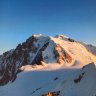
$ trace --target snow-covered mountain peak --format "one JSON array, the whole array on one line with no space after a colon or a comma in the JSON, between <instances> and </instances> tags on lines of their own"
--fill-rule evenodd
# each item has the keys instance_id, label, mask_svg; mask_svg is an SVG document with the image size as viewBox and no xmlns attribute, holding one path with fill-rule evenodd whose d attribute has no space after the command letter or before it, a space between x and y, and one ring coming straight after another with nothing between
<instances>
[{"instance_id":1,"label":"snow-covered mountain peak","mask_svg":"<svg viewBox=\"0 0 96 96\"><path fill-rule=\"evenodd\" d=\"M19 96L91 96L95 96L96 92L96 88L95 86L96 80L95 75L96 77L96 70L95 66L92 62L96 63L96 54L95 56L96 51L94 46L89 46L85 44L83 44L63 35L59 35L54 37L46 36L40 35L42 34L36 35L34 34L24 42L16 47L16 49L6 52L2 55L0 57L0 85L6 85L2 87L0 87L0 96L14 96L12 95Z\"/></svg>"},{"instance_id":2,"label":"snow-covered mountain peak","mask_svg":"<svg viewBox=\"0 0 96 96\"><path fill-rule=\"evenodd\" d=\"M96 53L95 47L91 46L89 49L89 46L85 44L83 44L72 39L63 35L59 35L55 37L50 36L46 36L40 35L42 34L36 35L35 34L30 37L24 42L22 44L18 44L18 45L16 48L16 49L6 52L2 55L0 57L0 85L4 85L8 83L9 82L14 82L14 85L16 80L18 80L19 73L23 76L22 74L27 74L25 77L28 75L28 79L29 81L30 77L26 72L31 72L33 73L30 75L34 74L33 72L36 71L35 74L38 76L40 76L36 74L40 73L41 76L45 76L43 77L43 81L44 81L47 75L49 76L48 79L48 81L45 81L45 83L48 83L54 76L55 80L62 77L56 77L59 76L64 70L68 70L70 69L74 70L74 67L77 71L77 69L88 64L92 62L96 63L96 55L92 53ZM31 78L33 81L33 83L34 86L32 90L34 91L36 87L39 90L38 88L44 85L44 82L41 81L40 82L38 86L37 85L35 86L34 84L37 82L34 82L38 79L39 81L39 77L38 77L35 78L35 75L33 75L34 80ZM51 75L50 76L51 70L53 75ZM34 96L41 96L39 95L31 95ZM20 96L28 96L23 94L23 95ZM40 84L41 82L41 86L39 86ZM17 95L15 96L19 96L21 95ZM58 83L61 82L60 80ZM88 71L90 69L89 67ZM25 83L25 82L26 81L22 82ZM57 86L56 84L55 88ZM66 77L65 74L64 76ZM27 84L26 86L28 87ZM3 96L5 95L0 95ZM21 76L20 78L22 78ZM45 94L44 96L46 96ZM43 73L44 72L46 73ZM27 82L27 79L26 80ZM55 86L55 83L54 84ZM46 85L47 87L47 84ZM19 88L19 85L18 86Z\"/></svg>"},{"instance_id":3,"label":"snow-covered mountain peak","mask_svg":"<svg viewBox=\"0 0 96 96\"><path fill-rule=\"evenodd\" d=\"M40 37L44 35L40 34L33 34L32 36L36 37Z\"/></svg>"},{"instance_id":4,"label":"snow-covered mountain peak","mask_svg":"<svg viewBox=\"0 0 96 96\"><path fill-rule=\"evenodd\" d=\"M32 37L34 37L36 39L43 39L44 41L44 38L51 38L49 36L45 36L41 34L33 34Z\"/></svg>"}]
</instances>

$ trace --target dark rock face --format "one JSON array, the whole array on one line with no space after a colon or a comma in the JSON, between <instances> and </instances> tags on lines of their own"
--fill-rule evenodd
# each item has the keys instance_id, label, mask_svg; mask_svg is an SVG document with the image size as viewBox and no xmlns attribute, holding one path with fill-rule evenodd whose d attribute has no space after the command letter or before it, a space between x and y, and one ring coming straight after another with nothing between
<instances>
[{"instance_id":1,"label":"dark rock face","mask_svg":"<svg viewBox=\"0 0 96 96\"><path fill-rule=\"evenodd\" d=\"M37 65L41 64L41 61L43 61L42 52L43 51L45 50L49 43L48 41L47 43L45 43L37 54L34 60L33 59L32 65L35 64L39 64Z\"/></svg>"},{"instance_id":2,"label":"dark rock face","mask_svg":"<svg viewBox=\"0 0 96 96\"><path fill-rule=\"evenodd\" d=\"M67 39L71 42L75 42L76 41L70 38Z\"/></svg>"},{"instance_id":3,"label":"dark rock face","mask_svg":"<svg viewBox=\"0 0 96 96\"><path fill-rule=\"evenodd\" d=\"M10 51L6 52L3 54L3 56L1 60L2 60L0 68L0 75L2 78L0 80L0 85L3 85L9 82L10 81L14 81L16 77L16 75L14 74L16 67L14 63L11 65L10 63L12 62L11 58L12 52ZM10 53L10 54L9 55L9 53ZM3 59L3 57L4 57L4 58Z\"/></svg>"},{"instance_id":4,"label":"dark rock face","mask_svg":"<svg viewBox=\"0 0 96 96\"><path fill-rule=\"evenodd\" d=\"M79 83L83 77L83 75L86 73L81 73L83 74L79 75L79 77L74 80L74 83Z\"/></svg>"},{"instance_id":5,"label":"dark rock face","mask_svg":"<svg viewBox=\"0 0 96 96\"><path fill-rule=\"evenodd\" d=\"M1 56L0 57L0 75L2 78L0 80L0 85L4 85L8 83L9 81L13 82L16 78L17 73L21 72L20 71L19 69L22 65L26 65L31 64L33 65L36 64L40 64L41 62L42 61L43 61L42 55L42 51L44 51L48 45L49 43L49 38L45 38L43 42L43 44L39 45L40 44L38 42L41 42L42 43L39 38L40 37L35 37L34 35L32 36L28 39L26 40L27 41L21 44L18 44L18 45L15 50L6 52ZM36 45L37 43L38 43L38 45Z\"/></svg>"},{"instance_id":6,"label":"dark rock face","mask_svg":"<svg viewBox=\"0 0 96 96\"><path fill-rule=\"evenodd\" d=\"M55 58L57 58L57 63L61 64L62 62L62 60L68 63L71 63L72 61L72 59L70 55L59 45L59 44L55 46L54 51Z\"/></svg>"},{"instance_id":7,"label":"dark rock face","mask_svg":"<svg viewBox=\"0 0 96 96\"><path fill-rule=\"evenodd\" d=\"M60 78L56 77L54 79L55 81L59 79Z\"/></svg>"},{"instance_id":8,"label":"dark rock face","mask_svg":"<svg viewBox=\"0 0 96 96\"><path fill-rule=\"evenodd\" d=\"M5 70L3 71L6 71L3 73L3 76L2 79L0 80L0 85L3 85L9 82L9 80L11 79L10 75L8 74L8 69ZM8 78L6 79L6 78ZM8 79L8 80L7 80Z\"/></svg>"}]
</instances>

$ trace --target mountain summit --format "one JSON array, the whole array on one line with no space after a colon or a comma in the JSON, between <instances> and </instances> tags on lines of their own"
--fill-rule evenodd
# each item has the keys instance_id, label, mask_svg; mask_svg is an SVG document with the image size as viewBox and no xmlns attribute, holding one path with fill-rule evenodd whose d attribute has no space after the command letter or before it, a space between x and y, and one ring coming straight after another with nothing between
<instances>
[{"instance_id":1,"label":"mountain summit","mask_svg":"<svg viewBox=\"0 0 96 96\"><path fill-rule=\"evenodd\" d=\"M81 96L74 93L75 87L73 87L78 85L73 84L73 81L75 82L76 83L80 82L83 77L87 79L87 71L91 74L88 70L90 70L92 69L82 69L85 71L80 71L79 67L80 68L88 64L90 65L89 63L93 62L92 65L93 67L93 63L96 63L96 49L95 47L91 45L87 45L78 41L72 39L68 37L61 34L54 37L45 36L41 35L42 34L36 35L35 34L30 37L24 42L16 47L16 49L11 50L4 53L0 56L0 85L4 87L0 87L0 96L12 96L13 94L13 92L10 91L14 90L12 91L19 90L15 92L14 91L14 95L16 92L16 96L59 96L59 95L56 95L61 93L64 95L60 95L60 96ZM68 89L71 92L71 89L69 88L74 88L73 91L74 95L70 95L66 90ZM66 77L64 74L67 73L73 78ZM64 75L64 76L68 79L69 78L69 80L67 81L63 81L64 78L62 77ZM8 91L8 95L4 93L3 92L7 91L7 88L9 88ZM80 76L72 81L69 81L76 77L79 75ZM72 70L73 74L73 75L77 75L76 76L72 76L72 72L71 75L69 74ZM53 81L55 82L56 81L57 83L56 86L54 85ZM28 86L24 83L26 83L29 82L28 85L30 86ZM63 93L63 88L65 88L66 89ZM90 95L85 95L82 93L83 94L82 96L88 96ZM69 73L64 71L68 70L67 71L69 70ZM39 82L39 78L40 76L41 80ZM54 88L56 88L56 90L51 90ZM58 83L62 84L57 86ZM96 68L94 64L94 68L92 70ZM13 86L16 86L16 88L13 88ZM61 78L58 82L59 77ZM80 86L82 87L83 82ZM76 74L73 73L76 72L78 73ZM54 79L52 82L52 78L54 78ZM31 81L32 83L34 85L31 85ZM72 86L68 85L70 84L72 84ZM49 94L54 94L52 95L47 95ZM64 85L63 87L62 85L63 83ZM20 86L20 90L18 89ZM62 73L62 72L66 72L65 73ZM37 88L38 89L33 89L35 88ZM74 70L75 67L76 70ZM78 72L77 69L78 69L79 70ZM61 74L63 75L61 76L60 74ZM46 77L47 75L48 77L48 78ZM52 83L52 86L50 84ZM49 93L46 92L50 91L49 92ZM30 94L30 95L27 94L31 93ZM45 79L47 78L48 80ZM64 83L67 82L66 84ZM35 70L35 74L34 72ZM39 72L40 70L40 74ZM43 89L44 87L44 91Z\"/></svg>"}]
</instances>

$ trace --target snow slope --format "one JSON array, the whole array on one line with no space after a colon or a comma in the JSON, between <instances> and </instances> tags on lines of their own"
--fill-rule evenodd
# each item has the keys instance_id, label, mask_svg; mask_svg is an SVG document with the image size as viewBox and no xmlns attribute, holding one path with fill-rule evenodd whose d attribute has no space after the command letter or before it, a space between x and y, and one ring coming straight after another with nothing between
<instances>
[{"instance_id":1,"label":"snow slope","mask_svg":"<svg viewBox=\"0 0 96 96\"><path fill-rule=\"evenodd\" d=\"M26 70L20 73L17 78L12 84L11 82L9 83L5 86L1 86L0 89L0 96L42 96L42 94L44 94L48 92L54 92L59 90L60 92L60 96L95 96L96 92L96 85L95 87L96 81L96 69L94 64L90 64L88 65L83 69L78 68L74 67L69 68L65 68L64 65L57 65L56 63L54 68L52 64L51 65L49 64L44 67L40 67L38 64L39 68L33 69L35 68L31 68L31 70ZM73 81L78 78L83 72L84 74L80 82L76 83ZM26 67L28 67L27 65ZM30 67L32 67L31 65Z\"/></svg>"}]
</instances>

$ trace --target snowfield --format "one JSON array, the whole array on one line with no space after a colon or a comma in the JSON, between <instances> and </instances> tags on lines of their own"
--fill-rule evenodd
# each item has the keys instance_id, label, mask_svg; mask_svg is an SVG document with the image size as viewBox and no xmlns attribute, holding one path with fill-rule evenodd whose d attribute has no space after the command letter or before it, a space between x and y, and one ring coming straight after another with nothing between
<instances>
[{"instance_id":1,"label":"snowfield","mask_svg":"<svg viewBox=\"0 0 96 96\"><path fill-rule=\"evenodd\" d=\"M70 68L66 67L66 69L63 65L59 65L55 64L53 68L53 65L51 64L45 67L38 66L36 66L40 68L32 68L32 66L26 66L25 65L25 70L19 74L18 75L16 80L12 83L11 82L4 86L1 86L0 89L0 96L42 96L42 94L49 92L60 91L60 96L95 96L96 94L96 85L95 87L96 81L96 69L94 64L90 64L85 67L84 69L73 67ZM81 80L76 83L73 81L79 78L78 77L82 74L84 74Z\"/></svg>"}]
</instances>

